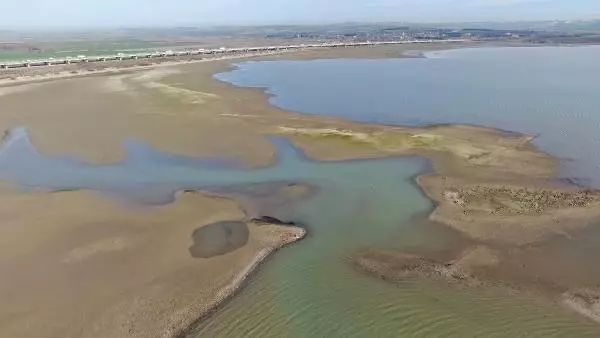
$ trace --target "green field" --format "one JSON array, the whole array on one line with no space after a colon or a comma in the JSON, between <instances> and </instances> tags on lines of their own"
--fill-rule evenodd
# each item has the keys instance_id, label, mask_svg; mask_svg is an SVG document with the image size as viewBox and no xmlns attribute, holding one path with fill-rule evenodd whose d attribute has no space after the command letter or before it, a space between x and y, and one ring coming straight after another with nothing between
<instances>
[{"instance_id":1,"label":"green field","mask_svg":"<svg viewBox=\"0 0 600 338\"><path fill-rule=\"evenodd\" d=\"M10 61L31 60L51 58L77 57L79 55L93 56L102 55L113 55L119 53L134 53L163 48L161 43L152 43L141 41L126 41L104 42L83 41L81 42L53 43L46 43L32 44L41 50L39 51L31 51L25 48L20 49L0 51L0 61Z\"/></svg>"}]
</instances>

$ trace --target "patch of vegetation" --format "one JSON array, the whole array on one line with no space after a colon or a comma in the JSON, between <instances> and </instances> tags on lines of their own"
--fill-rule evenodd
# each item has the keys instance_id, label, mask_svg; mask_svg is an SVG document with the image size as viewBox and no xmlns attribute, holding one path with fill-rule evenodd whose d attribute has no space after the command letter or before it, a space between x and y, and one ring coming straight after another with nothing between
<instances>
[{"instance_id":1,"label":"patch of vegetation","mask_svg":"<svg viewBox=\"0 0 600 338\"><path fill-rule=\"evenodd\" d=\"M459 199L463 201L466 207L481 208L495 214L508 214L541 213L548 209L575 208L582 208L590 206L591 204L600 200L600 192L593 190L585 190L573 192L557 191L542 189L537 189L502 187L478 186L469 189L465 189L459 192Z\"/></svg>"},{"instance_id":2,"label":"patch of vegetation","mask_svg":"<svg viewBox=\"0 0 600 338\"><path fill-rule=\"evenodd\" d=\"M376 132L372 133L360 132L356 132L345 129L332 129L324 128L320 129L279 127L283 133L306 136L314 138L333 139L363 144L384 150L393 150L417 148L426 148L433 149L440 148L442 137L437 135L429 134L412 134L405 132Z\"/></svg>"}]
</instances>

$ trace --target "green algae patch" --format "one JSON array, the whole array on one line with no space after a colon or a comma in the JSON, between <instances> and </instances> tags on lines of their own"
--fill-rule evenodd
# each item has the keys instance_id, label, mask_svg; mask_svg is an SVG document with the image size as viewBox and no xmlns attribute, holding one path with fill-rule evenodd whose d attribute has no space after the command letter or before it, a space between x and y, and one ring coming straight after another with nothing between
<instances>
[{"instance_id":1,"label":"green algae patch","mask_svg":"<svg viewBox=\"0 0 600 338\"><path fill-rule=\"evenodd\" d=\"M279 131L285 134L299 135L315 139L334 140L345 141L370 146L376 149L384 151L409 151L414 149L418 149L440 151L446 151L451 150L444 146L445 138L444 136L432 134L415 134L399 130L389 131L364 132L360 131L354 131L347 129L325 128L301 128L279 127Z\"/></svg>"},{"instance_id":2,"label":"green algae patch","mask_svg":"<svg viewBox=\"0 0 600 338\"><path fill-rule=\"evenodd\" d=\"M279 134L298 136L313 140L322 141L330 144L330 149L334 144L351 146L355 149L361 148L385 154L396 154L400 155L409 154L448 154L458 160L465 165L480 165L497 168L503 171L512 167L516 160L521 160L524 152L530 153L518 142L500 142L496 139L486 134L482 135L479 129L463 127L431 129L389 128L374 130L354 130L347 128L297 128L281 126L277 128Z\"/></svg>"}]
</instances>

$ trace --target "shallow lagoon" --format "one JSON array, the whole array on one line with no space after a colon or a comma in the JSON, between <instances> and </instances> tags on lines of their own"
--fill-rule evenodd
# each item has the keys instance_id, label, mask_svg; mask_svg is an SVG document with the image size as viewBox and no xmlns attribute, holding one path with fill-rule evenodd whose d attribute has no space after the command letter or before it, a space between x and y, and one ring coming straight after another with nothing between
<instances>
[{"instance_id":1,"label":"shallow lagoon","mask_svg":"<svg viewBox=\"0 0 600 338\"><path fill-rule=\"evenodd\" d=\"M284 139L276 138L272 140L278 151L277 161L269 166L248 170L232 159L195 159L160 153L140 143L128 147L128 156L120 163L96 165L65 157L41 157L29 142L25 129L17 129L10 134L0 154L0 179L15 181L26 187L54 190L67 189L93 189L103 191L139 203L168 203L173 197L173 192L182 189L220 189L257 183L282 182L304 182L319 187L317 194L279 211L277 216L307 225L310 229L308 238L274 256L239 295L197 328L192 335L204 337L277 337L288 336L309 337L419 336L438 335L462 337L469 334L488 335L497 332L535 336L597 336L598 330L593 324L539 301L508 295L504 290L488 290L475 293L463 293L424 281L407 282L399 285L383 282L353 270L345 260L357 250L367 247L408 248L414 247L445 248L461 240L460 236L446 228L413 220L415 214L425 214L433 207L411 180L428 167L425 160L413 157L335 162L314 162Z\"/></svg>"}]
</instances>

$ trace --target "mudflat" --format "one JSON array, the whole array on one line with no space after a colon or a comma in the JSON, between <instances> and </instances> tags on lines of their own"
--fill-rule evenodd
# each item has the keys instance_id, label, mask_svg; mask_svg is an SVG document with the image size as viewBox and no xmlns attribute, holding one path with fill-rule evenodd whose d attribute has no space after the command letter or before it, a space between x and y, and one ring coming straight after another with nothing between
<instances>
[{"instance_id":1,"label":"mudflat","mask_svg":"<svg viewBox=\"0 0 600 338\"><path fill-rule=\"evenodd\" d=\"M0 309L0 337L25 337L46 336L81 337L104 336L118 337L135 336L172 336L212 308L219 300L221 290L231 282L262 250L271 250L294 230L275 226L258 226L245 220L245 212L232 200L207 196L198 192L182 193L173 204L162 206L125 206L107 197L86 190L54 193L2 193L2 213L0 269L4 277L0 283L2 305ZM247 232L243 245L215 252L193 234L217 222L230 222L236 219ZM197 259L194 250L211 253L210 259Z\"/></svg>"},{"instance_id":2,"label":"mudflat","mask_svg":"<svg viewBox=\"0 0 600 338\"><path fill-rule=\"evenodd\" d=\"M397 272L420 266L427 277L450 261L460 261L460 269L474 275L482 265L490 279L501 280L508 275L501 259L516 263L529 246L584 229L599 216L600 192L553 183L557 160L531 146L532 137L483 127L448 125L414 128L361 124L337 118L304 115L272 107L261 89L244 89L214 80L213 74L232 68L231 60L186 64L7 87L0 87L0 127L5 130L18 126L27 126L33 143L44 155L71 155L93 163L115 162L123 158L122 140L132 138L145 141L160 151L191 156L235 156L251 167L272 163L275 153L265 135L285 135L317 161L419 154L431 158L434 172L420 177L417 182L438 207L429 217L462 233L473 246L447 256L446 260L421 259L415 254L370 251L364 255L357 252L358 262L368 262L371 272L405 277ZM170 336L180 332L218 303L271 251L302 236L304 231L295 227L257 226L248 222L240 198L222 199L197 193L184 193L171 206L132 208L89 192L22 193L5 186L0 197L7 219L1 227L0 272L12 278L1 281L0 330L0 336L24 337L46 332L61 336ZM344 57L394 57L401 54L401 49L367 47L290 53L277 57L302 59ZM207 251L193 249L204 226L210 226L210 236L221 236L224 245ZM240 231L246 224L249 236L227 236L223 222ZM569 282L554 290L555 294L567 294L580 284ZM517 282L537 273L533 264ZM593 302L578 302L584 309L595 308ZM549 273L544 277L552 284L556 279Z\"/></svg>"}]
</instances>

